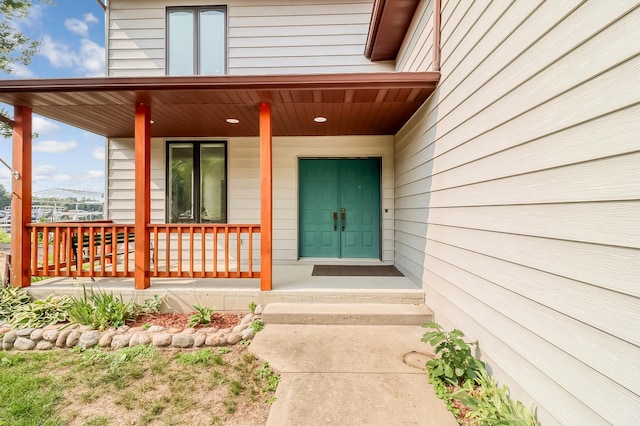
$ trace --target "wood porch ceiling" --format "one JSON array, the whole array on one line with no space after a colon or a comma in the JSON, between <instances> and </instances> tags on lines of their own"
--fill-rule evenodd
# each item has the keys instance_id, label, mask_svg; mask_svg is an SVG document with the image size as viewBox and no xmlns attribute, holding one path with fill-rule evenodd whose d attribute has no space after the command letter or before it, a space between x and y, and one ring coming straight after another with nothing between
<instances>
[{"instance_id":1,"label":"wood porch ceiling","mask_svg":"<svg viewBox=\"0 0 640 426\"><path fill-rule=\"evenodd\" d=\"M439 79L438 72L400 73L373 73L249 76L135 77L128 78L114 77L61 79L0 80L0 101L11 105L30 107L35 113L105 137L134 137L134 111L136 102L151 104L152 137L231 137L259 135L259 102L269 102L272 106L273 136L360 135L395 134L433 92ZM313 119L318 116L327 117L326 123L316 123ZM238 119L240 124L228 124L226 118Z\"/></svg>"}]
</instances>

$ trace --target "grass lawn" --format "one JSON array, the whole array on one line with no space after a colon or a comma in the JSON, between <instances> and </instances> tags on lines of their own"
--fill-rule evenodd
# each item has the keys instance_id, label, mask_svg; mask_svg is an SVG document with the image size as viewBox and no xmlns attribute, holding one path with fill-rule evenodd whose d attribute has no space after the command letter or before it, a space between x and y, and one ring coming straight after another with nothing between
<instances>
[{"instance_id":1,"label":"grass lawn","mask_svg":"<svg viewBox=\"0 0 640 426\"><path fill-rule=\"evenodd\" d=\"M124 425L256 425L265 424L279 378L268 366L249 353L242 344L229 348L210 348L190 351L158 350L152 346L137 346L117 351L93 349L82 352L74 350L20 353L14 352L0 352L0 426L86 425L91 426Z\"/></svg>"}]
</instances>

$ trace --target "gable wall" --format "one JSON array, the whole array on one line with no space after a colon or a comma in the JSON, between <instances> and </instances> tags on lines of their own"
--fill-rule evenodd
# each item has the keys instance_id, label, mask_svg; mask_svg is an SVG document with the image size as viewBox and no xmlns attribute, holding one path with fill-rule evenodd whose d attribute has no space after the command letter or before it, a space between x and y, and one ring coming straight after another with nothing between
<instances>
[{"instance_id":1,"label":"gable wall","mask_svg":"<svg viewBox=\"0 0 640 426\"><path fill-rule=\"evenodd\" d=\"M426 291L426 301L443 325L462 329L471 340L479 339L481 354L500 381L510 386L515 397L536 405L542 424L634 424L640 416L640 129L640 44L640 8L637 1L589 2L575 0L559 2L525 1L474 2L444 0L442 11L442 77L437 90L395 138L395 263ZM423 1L416 17L397 63L399 70L429 70L431 51L419 41L431 38L431 1Z\"/></svg>"},{"instance_id":2,"label":"gable wall","mask_svg":"<svg viewBox=\"0 0 640 426\"><path fill-rule=\"evenodd\" d=\"M393 62L372 63L364 57L364 50L372 8L373 0L335 0L319 2L312 0L234 0L221 3L199 0L111 0L108 15L108 76L154 76L165 75L165 23L166 7L227 4L228 10L228 75L253 74L290 74L393 71Z\"/></svg>"}]
</instances>

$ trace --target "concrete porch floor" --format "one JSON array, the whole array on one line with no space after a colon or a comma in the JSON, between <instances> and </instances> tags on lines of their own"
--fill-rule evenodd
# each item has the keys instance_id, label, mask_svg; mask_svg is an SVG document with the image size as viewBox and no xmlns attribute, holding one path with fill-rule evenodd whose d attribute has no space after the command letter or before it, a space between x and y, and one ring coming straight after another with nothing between
<instances>
[{"instance_id":1,"label":"concrete porch floor","mask_svg":"<svg viewBox=\"0 0 640 426\"><path fill-rule=\"evenodd\" d=\"M52 294L58 295L65 294L81 297L84 285L88 288L100 289L120 295L126 300L133 298L140 302L157 294L164 294L168 295L165 307L166 311L185 312L193 311L192 305L196 303L205 306L209 306L218 311L247 311L250 302L264 305L271 303L285 302L294 303L382 303L419 304L424 303L424 292L406 277L312 277L313 263L273 265L273 290L261 292L259 279L204 279L172 278L152 279L150 289L135 291L132 278L122 279L96 278L95 282L88 278L54 278L34 283L28 289L34 298L45 298Z\"/></svg>"}]
</instances>

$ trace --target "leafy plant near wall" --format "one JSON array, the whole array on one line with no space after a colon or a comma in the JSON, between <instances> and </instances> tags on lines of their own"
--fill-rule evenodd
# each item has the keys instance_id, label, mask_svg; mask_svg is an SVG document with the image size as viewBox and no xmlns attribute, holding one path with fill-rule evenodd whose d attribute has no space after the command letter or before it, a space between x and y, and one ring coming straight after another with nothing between
<instances>
[{"instance_id":1,"label":"leafy plant near wall","mask_svg":"<svg viewBox=\"0 0 640 426\"><path fill-rule=\"evenodd\" d=\"M430 380L438 397L444 400L449 410L459 418L474 419L477 425L499 425L532 426L537 424L533 411L533 407L527 408L521 402L512 400L509 396L509 391L506 386L498 387L497 383L487 373L484 363L473 356L471 348L477 346L477 342L466 342L462 331L455 329L450 332L445 331L438 323L431 322L421 325L431 330L424 334L421 340L433 346L435 354L439 356L427 362L426 367Z\"/></svg>"},{"instance_id":2,"label":"leafy plant near wall","mask_svg":"<svg viewBox=\"0 0 640 426\"><path fill-rule=\"evenodd\" d=\"M126 302L119 296L101 291L95 292L92 288L89 293L84 286L82 299L74 299L68 311L70 322L84 325L89 325L98 330L103 330L112 326L117 327L124 325L129 320L137 318L141 313L157 313L164 302L164 296L156 295L153 298L147 299L140 305L133 300Z\"/></svg>"},{"instance_id":3,"label":"leafy plant near wall","mask_svg":"<svg viewBox=\"0 0 640 426\"><path fill-rule=\"evenodd\" d=\"M68 317L67 311L72 303L72 298L68 296L50 296L43 300L31 301L31 297L27 291L21 288L8 287L6 288L0 288L0 323L6 322L17 328L21 328L34 327L35 328L66 321Z\"/></svg>"},{"instance_id":4,"label":"leafy plant near wall","mask_svg":"<svg viewBox=\"0 0 640 426\"><path fill-rule=\"evenodd\" d=\"M211 321L211 316L213 312L213 308L208 307L206 306L202 306L198 304L191 305L197 311L189 317L189 327L193 327L199 324L209 324Z\"/></svg>"}]
</instances>

